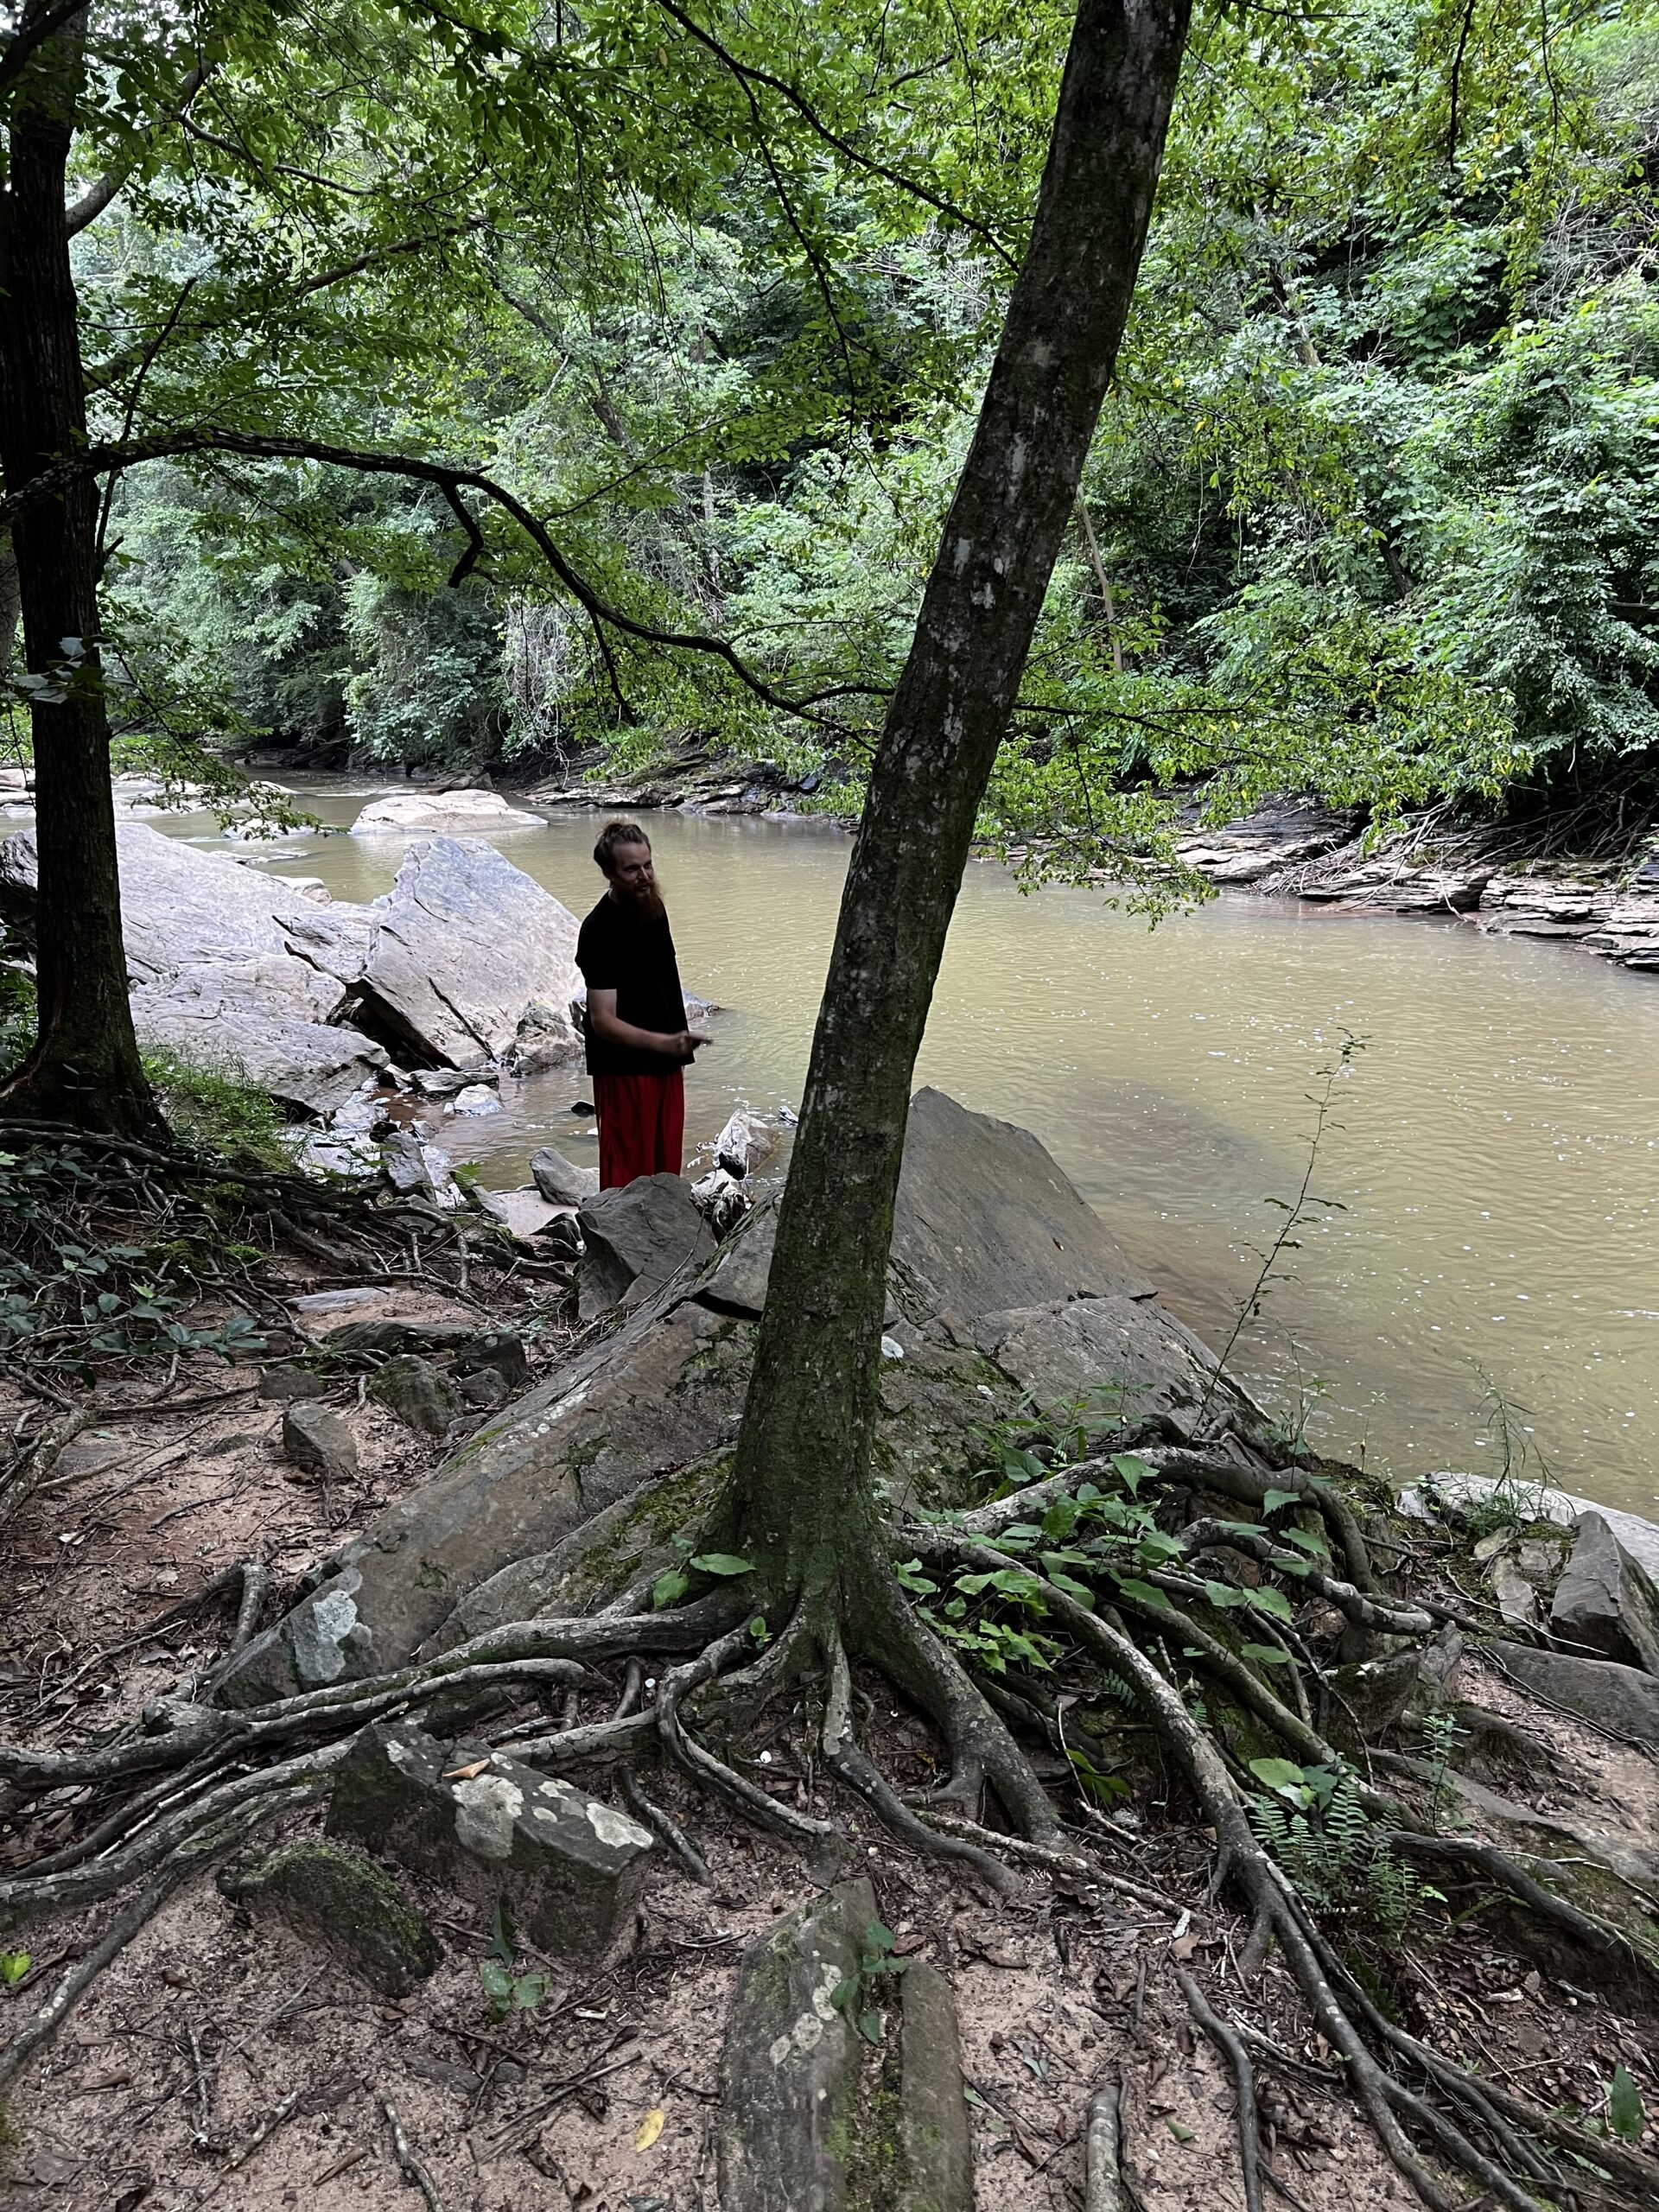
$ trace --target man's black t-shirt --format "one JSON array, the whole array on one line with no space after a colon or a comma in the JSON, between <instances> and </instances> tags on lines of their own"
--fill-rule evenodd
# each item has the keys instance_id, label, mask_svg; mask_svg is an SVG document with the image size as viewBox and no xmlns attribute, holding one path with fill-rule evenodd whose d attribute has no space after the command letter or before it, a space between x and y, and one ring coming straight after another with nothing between
<instances>
[{"instance_id":1,"label":"man's black t-shirt","mask_svg":"<svg viewBox=\"0 0 1659 2212\"><path fill-rule=\"evenodd\" d=\"M581 925L575 957L589 992L615 990L618 1019L637 1027L666 1035L685 1030L687 1020L673 943L666 914L644 915L632 903L614 899L607 892ZM608 1044L594 1035L589 1027L587 1040L587 1069L593 1075L666 1074L682 1064L664 1054Z\"/></svg>"}]
</instances>

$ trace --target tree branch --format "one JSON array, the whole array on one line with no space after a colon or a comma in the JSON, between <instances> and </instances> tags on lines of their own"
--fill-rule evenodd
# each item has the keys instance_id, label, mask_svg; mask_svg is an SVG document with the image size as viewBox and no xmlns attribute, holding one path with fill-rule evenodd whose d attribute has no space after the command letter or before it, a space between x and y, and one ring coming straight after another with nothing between
<instances>
[{"instance_id":1,"label":"tree branch","mask_svg":"<svg viewBox=\"0 0 1659 2212\"><path fill-rule=\"evenodd\" d=\"M139 132L122 156L65 211L67 236L73 238L97 219L118 194L137 165L144 144L168 125L181 120L211 73L207 65L199 63L186 77L177 103Z\"/></svg>"},{"instance_id":2,"label":"tree branch","mask_svg":"<svg viewBox=\"0 0 1659 2212\"><path fill-rule=\"evenodd\" d=\"M57 4L46 6L35 15L28 15L0 50L0 91L17 79L35 52L85 12L88 0L57 0Z\"/></svg>"},{"instance_id":3,"label":"tree branch","mask_svg":"<svg viewBox=\"0 0 1659 2212\"><path fill-rule=\"evenodd\" d=\"M130 468L146 461L225 451L262 459L308 461L370 474L397 476L432 484L446 493L475 490L504 511L524 531L565 588L596 623L642 643L705 655L723 663L740 683L762 702L779 711L845 733L832 718L816 711L837 698L886 696L886 687L855 683L837 684L796 699L780 692L752 670L726 639L700 632L671 630L639 620L610 603L567 559L540 520L518 497L480 471L413 456L378 453L311 440L210 429L179 432L125 444L94 447L41 473L0 504L0 527L24 506L53 495L76 477Z\"/></svg>"},{"instance_id":4,"label":"tree branch","mask_svg":"<svg viewBox=\"0 0 1659 2212\"><path fill-rule=\"evenodd\" d=\"M1006 267L1017 272L1020 264L986 226L949 200L895 169L862 152L824 123L797 88L765 70L744 62L671 0L656 0L656 3L695 41L706 48L746 89L759 126L759 111L754 107L753 86L760 86L777 93L797 112L817 137L851 162L927 205L980 238Z\"/></svg>"}]
</instances>

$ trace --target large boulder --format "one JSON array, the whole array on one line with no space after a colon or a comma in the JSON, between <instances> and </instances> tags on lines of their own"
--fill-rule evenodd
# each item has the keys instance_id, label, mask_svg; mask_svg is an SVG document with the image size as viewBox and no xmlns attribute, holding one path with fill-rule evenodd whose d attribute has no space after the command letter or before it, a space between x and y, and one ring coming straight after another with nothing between
<instances>
[{"instance_id":1,"label":"large boulder","mask_svg":"<svg viewBox=\"0 0 1659 2212\"><path fill-rule=\"evenodd\" d=\"M1139 1271L1037 1137L1015 1125L965 1109L944 1093L928 1087L914 1095L909 1113L892 1244L892 1272L897 1304L915 1319L948 1315L969 1329L982 1315L1002 1309L1082 1299L1151 1299L1155 1288ZM700 1290L709 1301L728 1311L759 1315L768 1289L776 1226L776 1202L768 1198L731 1238Z\"/></svg>"},{"instance_id":2,"label":"large boulder","mask_svg":"<svg viewBox=\"0 0 1659 2212\"><path fill-rule=\"evenodd\" d=\"M620 1303L637 1304L662 1288L683 1268L697 1267L714 1255L715 1243L683 1178L665 1173L637 1179L626 1185L598 1192L582 1204L577 1217L585 1249L577 1276L581 1319L588 1321Z\"/></svg>"},{"instance_id":3,"label":"large boulder","mask_svg":"<svg viewBox=\"0 0 1659 2212\"><path fill-rule=\"evenodd\" d=\"M289 1107L319 1115L333 1111L387 1063L380 1046L351 1027L336 1026L349 979L360 971L373 931L368 911L341 905L321 908L288 883L131 822L117 830L124 931L136 1027L141 1045L245 1076ZM13 925L31 931L37 874L35 834L29 830L0 846L0 906Z\"/></svg>"},{"instance_id":4,"label":"large boulder","mask_svg":"<svg viewBox=\"0 0 1659 2212\"><path fill-rule=\"evenodd\" d=\"M1556 1636L1617 1662L1639 1667L1649 1675L1659 1675L1659 1588L1618 1541L1605 1516L1589 1511L1580 1516L1573 1550L1554 1595L1549 1622Z\"/></svg>"},{"instance_id":5,"label":"large boulder","mask_svg":"<svg viewBox=\"0 0 1659 2212\"><path fill-rule=\"evenodd\" d=\"M471 830L487 833L504 829L543 826L544 817L513 806L495 791L481 789L448 791L419 790L390 795L371 802L359 815L350 834L359 836L424 834Z\"/></svg>"},{"instance_id":6,"label":"large boulder","mask_svg":"<svg viewBox=\"0 0 1659 2212\"><path fill-rule=\"evenodd\" d=\"M541 1024L562 1017L572 1051L577 1040L568 1008L581 988L575 961L577 919L558 901L483 841L438 836L410 847L391 891L372 910L376 925L367 959L350 997L353 1020L411 1063L458 1066L480 1057L499 1058L511 1047L532 1003Z\"/></svg>"},{"instance_id":7,"label":"large boulder","mask_svg":"<svg viewBox=\"0 0 1659 2212\"><path fill-rule=\"evenodd\" d=\"M599 1188L597 1170L573 1163L552 1147L542 1147L531 1155L529 1164L531 1177L541 1196L552 1205L575 1208L595 1195Z\"/></svg>"},{"instance_id":8,"label":"large boulder","mask_svg":"<svg viewBox=\"0 0 1659 2212\"><path fill-rule=\"evenodd\" d=\"M1580 1717L1609 1733L1643 1743L1659 1751L1659 1680L1646 1671L1620 1664L1514 1643L1498 1643L1491 1646L1491 1656L1520 1684L1553 1705Z\"/></svg>"},{"instance_id":9,"label":"large boulder","mask_svg":"<svg viewBox=\"0 0 1659 2212\"><path fill-rule=\"evenodd\" d=\"M1038 1405L1052 1408L1092 1401L1092 1408L1133 1421L1163 1415L1184 1433L1225 1427L1252 1441L1266 1440L1267 1416L1230 1378L1217 1376L1215 1354L1189 1329L1151 1300L1111 1297L1020 1307L981 1317L975 1332L975 1344Z\"/></svg>"},{"instance_id":10,"label":"large boulder","mask_svg":"<svg viewBox=\"0 0 1659 2212\"><path fill-rule=\"evenodd\" d=\"M953 1311L968 1319L995 1310L1073 1298L1150 1297L1154 1291L1035 1135L1027 1129L966 1109L938 1090L925 1088L912 1099L894 1220L893 1257L895 1274L933 1312Z\"/></svg>"}]
</instances>

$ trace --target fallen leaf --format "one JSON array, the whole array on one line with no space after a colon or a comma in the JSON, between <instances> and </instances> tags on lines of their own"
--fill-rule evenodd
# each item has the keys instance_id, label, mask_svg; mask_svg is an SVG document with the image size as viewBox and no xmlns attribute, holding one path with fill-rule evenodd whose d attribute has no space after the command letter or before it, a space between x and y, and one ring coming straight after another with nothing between
<instances>
[{"instance_id":1,"label":"fallen leaf","mask_svg":"<svg viewBox=\"0 0 1659 2212\"><path fill-rule=\"evenodd\" d=\"M447 1772L441 1777L445 1781L459 1781L474 1779L486 1770L491 1764L490 1758L486 1757L468 1764Z\"/></svg>"},{"instance_id":2,"label":"fallen leaf","mask_svg":"<svg viewBox=\"0 0 1659 2212\"><path fill-rule=\"evenodd\" d=\"M636 2134L634 2146L637 2152L645 2152L654 2145L662 2133L665 2123L665 2113L662 2108L653 2108L645 2114Z\"/></svg>"},{"instance_id":3,"label":"fallen leaf","mask_svg":"<svg viewBox=\"0 0 1659 2212\"><path fill-rule=\"evenodd\" d=\"M993 1967L1012 1971L1024 1970L1029 1964L1025 1955L1007 1946L999 1944L980 1945L978 1955Z\"/></svg>"}]
</instances>

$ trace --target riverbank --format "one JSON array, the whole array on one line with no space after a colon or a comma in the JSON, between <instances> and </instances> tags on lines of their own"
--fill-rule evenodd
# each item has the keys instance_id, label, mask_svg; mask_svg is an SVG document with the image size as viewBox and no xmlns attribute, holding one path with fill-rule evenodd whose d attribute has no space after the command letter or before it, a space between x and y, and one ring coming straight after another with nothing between
<instances>
[{"instance_id":1,"label":"riverbank","mask_svg":"<svg viewBox=\"0 0 1659 2212\"><path fill-rule=\"evenodd\" d=\"M1447 823L1443 809L1406 822L1395 835L1368 847L1362 813L1281 799L1235 821L1200 825L1195 803L1191 829L1176 841L1179 861L1217 887L1359 912L1464 920L1489 933L1562 941L1636 972L1659 973L1659 838L1633 838L1624 859L1611 860L1564 849L1553 823L1462 825ZM671 766L622 779L528 785L525 794L534 804L620 811L663 810L782 819L808 812L838 827L852 827L833 812L807 807L814 793L766 763L703 762ZM1017 867L1027 855L1017 847L1007 857Z\"/></svg>"},{"instance_id":2,"label":"riverbank","mask_svg":"<svg viewBox=\"0 0 1659 2212\"><path fill-rule=\"evenodd\" d=\"M754 1726L696 1726L738 1768L759 1804L835 1824L839 1866L807 1865L753 1809L696 1788L665 1751L652 1707L667 1656L630 1669L621 1653L499 1689L468 1714L417 1704L368 1739L443 1745L442 1784L463 1813L438 1852L404 1823L365 1835L345 1791L276 1807L236 1858L196 1872L90 1977L124 1891L18 1919L30 1876L114 1865L133 1847L110 1778L12 1781L0 1808L0 1906L11 1918L0 2022L13 2036L67 1974L91 1985L11 2087L12 2189L18 2212L206 2203L400 2212L408 2152L449 2212L786 2202L813 2140L786 2094L759 2152L755 2192L731 2180L758 2086L794 2069L797 2016L813 2024L808 2088L847 2100L850 2139L874 2142L879 2115L931 2113L957 2159L940 2212L1050 2212L1121 2171L1147 2212L1240 2205L1241 2141L1307 2212L1396 2212L1405 2187L1344 2088L1322 2022L1247 1913L1217 1897L1212 1834L1147 1740L1144 1714L1057 1649L1049 1669L984 1677L1020 1727L1065 1824L1045 1859L976 1806L1014 1866L1007 1890L895 1836L817 1757L816 1713L783 1699ZM1395 1515L1354 1470L1287 1455L1248 1398L1226 1382L1194 1418L1211 1355L1117 1253L1028 1137L936 1101L906 1154L882 1452L902 1497L967 1511L1018 1538L996 1496L1033 1475L1040 1503L1100 1486L1156 1527L1166 1563L1211 1529L1192 1688L1240 1776L1249 1775L1287 1873L1410 2049L1380 2046L1421 2094L1444 2094L1412 2051L1431 2046L1455 2083L1468 2069L1512 2132L1489 2142L1501 2164L1516 2130L1599 2205L1639 2203L1658 2186L1659 1675L1611 1646L1646 1616L1599 1570L1601 1537L1539 1519L1526 1491L1460 1498L1449 1485ZM111 1760L200 1726L232 1661L238 1730L289 1714L283 1755L337 1755L346 1738L295 1726L296 1708L253 1703L297 1668L302 1695L346 1694L412 1643L429 1653L493 1623L588 1611L620 1571L631 1583L694 1549L711 1445L727 1439L766 1287L753 1224L717 1257L696 1245L677 1276L581 1328L582 1270L485 1263L491 1225L415 1227L424 1258L408 1267L345 1216L308 1252L278 1223L250 1310L265 1337L228 1365L188 1350L159 1388L100 1354L89 1424L52 1458L11 1519L16 1586L0 1652L3 1734L32 1751ZM539 1912L554 1865L492 1855L491 1791L551 1787L632 1858L613 1901ZM929 1719L861 1666L854 1680L861 1740L931 1820L946 1750ZM1374 1603L1415 1622L1410 1634L1369 1634L1316 1587L1341 1525L1295 1498L1309 1476L1338 1488L1376 1567ZM1422 1826L1406 1851L1357 1802L1327 1824L1310 1752L1286 1756L1277 1726L1335 1732L1382 1800ZM245 1794L274 1755L235 1732L162 1787L168 1820L227 1776ZM100 1241L138 1245L149 1233L137 1183L98 1187ZM819 1965L841 1957L860 1993L861 2034L845 2003L813 2010ZM1505 1853L1543 1885L1544 1909L1506 1904L1491 1866ZM1241 2103L1203 2017L1244 2038L1252 2078ZM1078 1387L1116 1392L1082 1446L1068 1440ZM1116 2090L1119 2125L1109 2165L1089 2120L1098 2091ZM1579 1904L1623 1930L1608 1951L1548 1900ZM537 1747L587 1729L594 1753L574 1760ZM1014 1628L1045 1625L994 1598L973 1601ZM1246 1669L1217 1653L1247 1619ZM222 1325L224 1289L183 1317ZM601 1754L607 1728L627 1734L626 1764Z\"/></svg>"}]
</instances>

